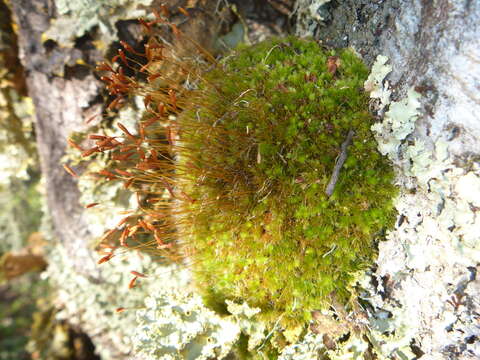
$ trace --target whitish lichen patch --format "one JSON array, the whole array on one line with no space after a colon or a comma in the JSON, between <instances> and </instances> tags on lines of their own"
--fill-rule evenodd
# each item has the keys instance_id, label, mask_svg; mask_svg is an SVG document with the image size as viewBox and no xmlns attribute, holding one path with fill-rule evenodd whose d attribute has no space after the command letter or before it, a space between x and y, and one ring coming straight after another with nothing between
<instances>
[{"instance_id":1,"label":"whitish lichen patch","mask_svg":"<svg viewBox=\"0 0 480 360\"><path fill-rule=\"evenodd\" d=\"M60 16L52 22L51 26L44 34L44 39L52 39L64 46L73 46L75 39L82 36L87 32L94 28L98 28L99 38L105 46L117 39L117 30L116 23L121 20L140 18L150 14L146 11L146 7L152 3L152 0L76 0L72 1L66 0L56 0L55 3L57 12Z\"/></svg>"},{"instance_id":2,"label":"whitish lichen patch","mask_svg":"<svg viewBox=\"0 0 480 360\"><path fill-rule=\"evenodd\" d=\"M86 277L78 274L71 263L65 249L60 245L55 245L49 255L49 267L43 276L57 289L55 303L56 307L62 310L56 315L59 320L67 320L71 325L79 326L90 335L102 359L115 359L129 355L141 360L158 359L222 359L230 353L241 332L249 337L249 348L253 350L262 342L265 336L265 325L256 321L255 316L260 310L244 304L228 303L227 308L233 314L222 317L203 306L201 297L193 293L190 286L190 275L188 269L177 265L165 266L160 265L145 254L131 252L126 256L115 257L98 267L95 277ZM129 283L133 277L132 270L147 274L147 278L138 279L134 288L129 290Z\"/></svg>"},{"instance_id":3,"label":"whitish lichen patch","mask_svg":"<svg viewBox=\"0 0 480 360\"><path fill-rule=\"evenodd\" d=\"M195 359L199 360L208 359L221 359L227 356L240 333L240 327L227 318L223 319L213 312L205 308L200 297L189 293L170 293L163 291L156 294L151 294L145 301L145 308L137 311L137 318L138 326L133 338L135 345L136 352L143 354L142 359L148 360L165 359Z\"/></svg>"},{"instance_id":4,"label":"whitish lichen patch","mask_svg":"<svg viewBox=\"0 0 480 360\"><path fill-rule=\"evenodd\" d=\"M370 128L377 134L378 148L382 155L388 155L391 160L397 159L398 155L399 147L402 142L413 130L415 126L415 122L418 117L418 109L420 106L418 99L421 96L412 89L408 93L407 97L397 102L392 103L386 113L383 121L375 124ZM382 96L383 96L383 92L377 92Z\"/></svg>"},{"instance_id":5,"label":"whitish lichen patch","mask_svg":"<svg viewBox=\"0 0 480 360\"><path fill-rule=\"evenodd\" d=\"M141 359L155 360L160 359L193 359L221 359L225 357L231 352L241 333L248 336L248 349L252 351L261 344L265 337L265 324L257 321L255 317L261 310L257 308L251 308L246 303L238 304L227 300L227 308L231 315L222 317L203 306L202 298L186 289L182 291L151 294L145 301L145 308L137 311L137 319L138 325L133 338L135 345L136 353L142 355Z\"/></svg>"},{"instance_id":6,"label":"whitish lichen patch","mask_svg":"<svg viewBox=\"0 0 480 360\"><path fill-rule=\"evenodd\" d=\"M480 261L480 246L478 231L480 224L478 210L480 187L480 167L475 158L470 156L454 159L450 154L450 142L446 134L437 137L431 145L413 133L418 115L419 95L410 89L406 98L390 105L383 122L372 126L378 137L380 151L388 155L399 169L397 180L404 189L395 204L400 215L396 229L390 232L386 242L380 243L378 269L375 275L380 285L370 289L369 301L375 306L376 311L371 318L372 333L371 338L378 352L384 356L396 354L403 358L415 358L410 344L414 344L425 354L423 358L479 358L478 339L480 332L478 325L478 303L474 292L477 285L477 265ZM380 292L389 296L382 298Z\"/></svg>"},{"instance_id":7,"label":"whitish lichen patch","mask_svg":"<svg viewBox=\"0 0 480 360\"><path fill-rule=\"evenodd\" d=\"M312 334L314 333L308 333L303 339L295 344L290 345L285 348L281 353L278 359L281 360L308 360L320 358L319 355L325 352L325 348L322 339L322 335Z\"/></svg>"},{"instance_id":8,"label":"whitish lichen patch","mask_svg":"<svg viewBox=\"0 0 480 360\"><path fill-rule=\"evenodd\" d=\"M298 0L295 4L295 9L294 11L297 15L297 23L298 33L301 32L302 36L312 36L319 22L321 23L327 21L330 17L330 15L327 6L330 0Z\"/></svg>"},{"instance_id":9,"label":"whitish lichen patch","mask_svg":"<svg viewBox=\"0 0 480 360\"><path fill-rule=\"evenodd\" d=\"M370 97L374 99L378 99L380 102L380 108L384 109L383 108L390 103L390 99L391 91L387 81L383 84L385 78L392 70L392 65L387 64L388 58L382 55L378 55L376 60L372 67L371 73L365 82L364 87L367 92L370 92Z\"/></svg>"},{"instance_id":10,"label":"whitish lichen patch","mask_svg":"<svg viewBox=\"0 0 480 360\"><path fill-rule=\"evenodd\" d=\"M102 359L115 359L132 353L134 343L132 336L137 329L137 319L136 310L141 311L145 308L144 300L150 294L158 294L155 296L165 296L169 294L172 299L178 294L183 293L189 282L188 272L174 266L159 266L147 256L132 252L126 257L115 257L98 268L96 277L84 277L76 272L65 249L61 245L57 245L52 250L49 256L49 266L44 275L57 290L56 299L56 306L61 309L57 316L60 320L66 319L72 325L78 325L91 336ZM132 270L148 274L149 278L138 280L136 287L129 290L129 283L133 277ZM125 308L125 311L117 313L116 308Z\"/></svg>"},{"instance_id":11,"label":"whitish lichen patch","mask_svg":"<svg viewBox=\"0 0 480 360\"><path fill-rule=\"evenodd\" d=\"M249 336L248 345L249 351L253 351L256 347L260 345L265 338L265 332L266 328L264 323L255 320L255 315L260 312L260 308L253 308L249 307L247 303L237 304L232 301L226 300L227 310L231 313L235 323L236 323L244 334Z\"/></svg>"}]
</instances>

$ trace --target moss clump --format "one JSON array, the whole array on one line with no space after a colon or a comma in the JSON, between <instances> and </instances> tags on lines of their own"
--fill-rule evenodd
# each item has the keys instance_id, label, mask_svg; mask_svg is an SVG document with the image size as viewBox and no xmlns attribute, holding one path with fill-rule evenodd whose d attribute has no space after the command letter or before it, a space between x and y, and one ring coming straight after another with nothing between
<instances>
[{"instance_id":1,"label":"moss clump","mask_svg":"<svg viewBox=\"0 0 480 360\"><path fill-rule=\"evenodd\" d=\"M203 81L190 96L187 108L177 119L181 144L177 152L177 186L192 200L181 202L184 241L189 254L193 254L196 280L208 303L214 305L228 299L247 301L251 306L260 307L266 320L274 320L281 316L296 321L308 320L312 309L326 307L331 296L345 303L351 296L349 288L355 272L367 268L376 256L375 240L383 230L393 224L394 212L391 201L395 194L392 168L376 149L376 144L370 130L373 120L367 109L367 97L361 89L369 71L350 50L326 51L313 41L291 38L270 40L251 47L239 48L203 76ZM342 145L351 129L355 133L333 194L329 198L325 192Z\"/></svg>"},{"instance_id":2,"label":"moss clump","mask_svg":"<svg viewBox=\"0 0 480 360\"><path fill-rule=\"evenodd\" d=\"M124 75L138 64L129 58L114 57L112 65L105 63L98 67L110 74L105 78L110 94L117 96L108 109L120 106L131 94L144 96L146 112L138 124L138 132L118 124L125 135L122 143L117 138L96 135L97 145L85 153L111 151L113 159L118 159L115 168L98 173L111 179L120 178L130 190L137 191L137 199L144 218L130 216L114 232L121 233L120 247L128 246L126 239L145 232L151 232L160 252L171 258L185 257L194 270L195 278L207 304L218 310L225 309L225 299L263 309L259 315L269 322L281 318L283 327L296 328L310 318L310 310L328 307L329 302L346 304L354 295L351 291L354 274L370 265L376 255L375 242L394 219L392 200L396 193L391 165L379 153L370 130L373 120L367 109L368 98L362 89L367 73L366 66L349 50L324 50L315 41L292 38L274 39L249 47L239 48L218 62L203 49L193 46L199 52L188 57L175 56L175 49L151 34L145 48L146 63L136 75ZM325 194L343 147L353 133L346 158L331 196ZM180 42L190 41L176 26L161 18Z\"/></svg>"}]
</instances>

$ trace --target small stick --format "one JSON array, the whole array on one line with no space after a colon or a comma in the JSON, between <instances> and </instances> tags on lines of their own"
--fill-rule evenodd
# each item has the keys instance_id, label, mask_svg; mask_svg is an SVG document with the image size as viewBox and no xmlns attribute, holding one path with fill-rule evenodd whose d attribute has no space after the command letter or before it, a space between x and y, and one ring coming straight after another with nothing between
<instances>
[{"instance_id":1,"label":"small stick","mask_svg":"<svg viewBox=\"0 0 480 360\"><path fill-rule=\"evenodd\" d=\"M329 183L325 191L326 194L329 198L333 194L335 186L338 180L340 171L347 157L347 149L351 142L354 135L354 131L350 130L345 141L341 144L341 151L338 159L336 163Z\"/></svg>"}]
</instances>

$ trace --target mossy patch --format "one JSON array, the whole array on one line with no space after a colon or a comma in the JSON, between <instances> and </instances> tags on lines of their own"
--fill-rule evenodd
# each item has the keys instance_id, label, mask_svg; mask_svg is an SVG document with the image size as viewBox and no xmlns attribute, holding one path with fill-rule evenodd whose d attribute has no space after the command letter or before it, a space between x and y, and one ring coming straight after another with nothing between
<instances>
[{"instance_id":1,"label":"mossy patch","mask_svg":"<svg viewBox=\"0 0 480 360\"><path fill-rule=\"evenodd\" d=\"M283 329L286 341L291 342L293 335L298 336L314 310L328 309L331 304L345 305L355 297L353 283L357 274L371 265L376 255L376 243L395 218L392 200L396 195L393 170L387 159L380 154L370 128L374 121L368 110L368 95L362 90L369 71L351 50L326 50L314 41L291 37L272 39L250 47L240 47L218 61L193 42L198 53L187 57L177 56L174 49L151 34L145 49L146 63L134 76L127 75L122 66L134 69L135 61L114 57L111 64L103 63L98 68L109 73L105 78L110 93L116 97L108 108L120 107L132 95L144 95L145 114L138 122L138 131L117 123L124 135L121 143L115 137L101 136L96 146L86 152L111 152L115 162L109 170L97 174L124 181L124 187L136 192L141 215L131 215L112 232L121 233L120 248L128 247L127 238L135 240L137 233L152 233L158 252L170 259L181 259L192 268L197 286L208 306L222 313L227 300L261 309L258 318ZM180 41L192 41L171 24L172 31ZM334 174L339 174L332 193L327 192Z\"/></svg>"},{"instance_id":2,"label":"mossy patch","mask_svg":"<svg viewBox=\"0 0 480 360\"><path fill-rule=\"evenodd\" d=\"M236 50L204 75L198 89L189 96L187 109L177 118L180 144L177 154L177 186L193 201L180 202L185 247L191 255L197 286L204 294L207 304L223 303L225 299L247 301L251 306L260 307L264 318L273 321L282 315L287 323L300 323L309 319L311 310L327 307L331 296L344 303L352 297L350 286L355 273L371 265L376 254L375 243L383 231L393 224L394 214L392 199L396 194L393 171L387 160L376 150L376 143L370 130L373 120L367 109L368 97L361 89L369 71L351 50L324 50L316 42L291 38L270 40L251 47L243 47ZM334 170L342 145L351 129L355 134L332 195L327 197L325 190Z\"/></svg>"}]
</instances>

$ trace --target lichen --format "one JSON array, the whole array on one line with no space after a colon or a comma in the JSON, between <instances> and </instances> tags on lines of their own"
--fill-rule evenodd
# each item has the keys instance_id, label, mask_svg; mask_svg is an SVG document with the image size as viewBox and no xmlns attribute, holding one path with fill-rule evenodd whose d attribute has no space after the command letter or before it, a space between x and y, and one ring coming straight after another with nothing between
<instances>
[{"instance_id":1,"label":"lichen","mask_svg":"<svg viewBox=\"0 0 480 360\"><path fill-rule=\"evenodd\" d=\"M419 116L419 94L409 89L406 98L391 104L382 123L374 125L381 151L387 154L399 170L396 181L403 186L395 205L400 215L396 228L387 234L387 241L380 243L378 263L378 269L373 276L379 284L375 286L366 278L362 286L369 291L364 296L373 305L375 310L370 318L371 330L370 338L379 356L388 357L393 355L410 359L416 356L412 344L416 345L416 352L437 358L470 358L479 356L477 339L479 334L474 313L478 310L473 289L478 285L476 267L480 259L478 230L480 223L477 209L480 178L480 167L475 157L466 154L463 158L454 158L449 151L451 141L447 132L434 139L433 146L414 133L416 120ZM386 298L379 293L388 294Z\"/></svg>"},{"instance_id":2,"label":"lichen","mask_svg":"<svg viewBox=\"0 0 480 360\"><path fill-rule=\"evenodd\" d=\"M323 343L322 335L313 333L309 333L304 336L302 340L297 343L285 347L279 356L277 360L306 360L317 359L321 360L326 359L325 354L326 349Z\"/></svg>"},{"instance_id":3,"label":"lichen","mask_svg":"<svg viewBox=\"0 0 480 360\"><path fill-rule=\"evenodd\" d=\"M244 335L248 335L248 343L247 348L249 351L253 351L265 340L266 334L266 324L260 321L257 321L256 315L262 311L258 308L251 308L247 303L237 304L232 301L227 300L226 303L228 312L232 314L233 321L237 324Z\"/></svg>"},{"instance_id":4,"label":"lichen","mask_svg":"<svg viewBox=\"0 0 480 360\"><path fill-rule=\"evenodd\" d=\"M182 294L189 281L188 272L174 266L170 267L159 266L147 255L135 254L131 253L127 258L116 257L101 267L88 278L80 274L74 269L64 248L60 245L56 245L51 251L49 258L49 266L43 276L56 289L55 304L60 310L56 315L57 320L67 320L72 326L80 326L86 333L90 334L98 352L103 359L116 359L121 354L125 355L131 354L134 346L132 337L137 329L137 320L136 311L145 308L144 302L146 297L167 292ZM134 276L129 272L133 270L145 273L150 277L138 282L137 286L129 290L129 283ZM116 308L125 308L124 312L116 312ZM113 348L117 353L111 353ZM102 334L96 338L95 334Z\"/></svg>"},{"instance_id":5,"label":"lichen","mask_svg":"<svg viewBox=\"0 0 480 360\"><path fill-rule=\"evenodd\" d=\"M295 3L295 9L294 11L297 15L297 33L303 36L312 36L315 30L319 23L323 24L330 19L331 15L330 15L328 7L330 0L300 0Z\"/></svg>"},{"instance_id":6,"label":"lichen","mask_svg":"<svg viewBox=\"0 0 480 360\"><path fill-rule=\"evenodd\" d=\"M382 109L390 103L391 90L389 89L389 85L387 81L383 84L385 78L392 70L392 66L387 64L388 58L382 55L378 55L373 65L369 76L365 82L364 85L365 90L370 93L370 98L377 99L379 100L380 104L379 108Z\"/></svg>"},{"instance_id":7,"label":"lichen","mask_svg":"<svg viewBox=\"0 0 480 360\"><path fill-rule=\"evenodd\" d=\"M205 308L200 297L186 292L182 294L168 294L164 292L159 294L151 294L145 301L145 309L137 311L137 318L138 326L134 335L135 351L143 355L142 359L199 359L222 359L228 355L233 345L237 340L240 333L240 327L228 318L223 319L213 312Z\"/></svg>"},{"instance_id":8,"label":"lichen","mask_svg":"<svg viewBox=\"0 0 480 360\"><path fill-rule=\"evenodd\" d=\"M33 127L33 121L34 113L32 100L27 96L24 74L18 58L17 38L10 19L11 14L6 5L0 2L0 16L3 20L0 24L0 210L0 254L7 251L13 250L17 251L24 246L29 235L37 229L41 214L39 201L40 195L38 190L39 168L35 145L35 137Z\"/></svg>"},{"instance_id":9,"label":"lichen","mask_svg":"<svg viewBox=\"0 0 480 360\"><path fill-rule=\"evenodd\" d=\"M418 111L420 104L418 100L421 95L410 89L406 98L391 104L382 122L374 124L371 129L377 134L378 148L383 155L387 155L393 160L398 158L399 147L407 136L414 130L415 122L419 115Z\"/></svg>"},{"instance_id":10,"label":"lichen","mask_svg":"<svg viewBox=\"0 0 480 360\"><path fill-rule=\"evenodd\" d=\"M56 0L55 3L59 18L52 20L50 27L43 35L44 40L50 39L54 40L63 46L73 47L75 40L95 28L97 28L98 33L97 44L99 48L105 48L113 41L117 40L117 30L116 23L121 20L135 19L149 15L146 7L152 4L152 0L104 0L100 1L96 0L77 0L73 1L65 0Z\"/></svg>"},{"instance_id":11,"label":"lichen","mask_svg":"<svg viewBox=\"0 0 480 360\"><path fill-rule=\"evenodd\" d=\"M51 250L49 258L50 266L43 275L55 289L54 296L54 303L58 311L55 316L57 321L65 321L74 326L80 326L86 333L90 334L98 352L103 359L115 359L120 356L133 355L140 359L222 359L233 351L241 333L248 337L252 350L264 339L265 324L258 322L255 315L260 311L245 304L225 304L231 313L221 316L206 308L200 296L192 292L190 287L191 279L188 269L177 265L165 266L159 265L147 254L131 254L127 257L116 257L100 267L95 277L88 278L78 274L68 260L68 256L61 245L56 245ZM132 278L131 270L142 272L149 276L138 281L137 286L129 290L129 284Z\"/></svg>"}]
</instances>

